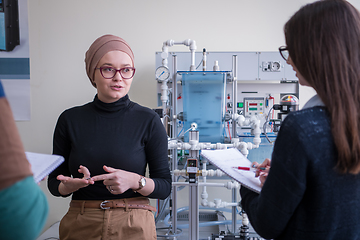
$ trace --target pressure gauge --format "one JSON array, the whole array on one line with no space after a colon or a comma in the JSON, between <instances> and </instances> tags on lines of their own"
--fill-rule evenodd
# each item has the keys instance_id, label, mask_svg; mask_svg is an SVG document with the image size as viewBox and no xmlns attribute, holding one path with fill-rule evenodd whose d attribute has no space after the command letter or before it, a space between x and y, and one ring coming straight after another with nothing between
<instances>
[{"instance_id":1,"label":"pressure gauge","mask_svg":"<svg viewBox=\"0 0 360 240\"><path fill-rule=\"evenodd\" d=\"M163 81L167 80L170 76L170 69L169 71L168 67L164 66L160 66L156 69L155 74L156 80Z\"/></svg>"}]
</instances>

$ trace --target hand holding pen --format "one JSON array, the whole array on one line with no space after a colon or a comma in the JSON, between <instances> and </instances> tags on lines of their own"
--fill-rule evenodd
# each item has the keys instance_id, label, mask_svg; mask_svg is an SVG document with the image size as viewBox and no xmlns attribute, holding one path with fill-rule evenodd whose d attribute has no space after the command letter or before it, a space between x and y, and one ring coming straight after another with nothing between
<instances>
[{"instance_id":1,"label":"hand holding pen","mask_svg":"<svg viewBox=\"0 0 360 240\"><path fill-rule=\"evenodd\" d=\"M254 162L252 163L251 167L237 166L233 167L234 169L247 171L251 171L255 172L255 177L259 177L259 179L261 183L261 187L262 187L265 181L270 170L271 159L266 158L263 163L259 164L260 163Z\"/></svg>"},{"instance_id":2,"label":"hand holding pen","mask_svg":"<svg viewBox=\"0 0 360 240\"><path fill-rule=\"evenodd\" d=\"M260 182L262 187L267 177L270 170L271 159L266 158L263 163L259 164L257 162L253 162L253 164L252 166L257 168L258 169L255 173L255 177L259 177ZM259 170L262 169L265 168L265 170Z\"/></svg>"}]
</instances>

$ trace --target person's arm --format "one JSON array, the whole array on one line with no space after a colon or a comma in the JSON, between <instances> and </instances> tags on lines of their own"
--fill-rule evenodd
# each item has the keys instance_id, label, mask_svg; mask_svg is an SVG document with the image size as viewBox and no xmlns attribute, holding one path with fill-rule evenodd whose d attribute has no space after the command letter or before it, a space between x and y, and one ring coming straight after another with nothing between
<instances>
[{"instance_id":1,"label":"person's arm","mask_svg":"<svg viewBox=\"0 0 360 240\"><path fill-rule=\"evenodd\" d=\"M242 199L241 204L248 216L251 224L259 235L269 239L278 237L284 230L303 196L306 186L306 173L307 163L302 144L300 140L299 133L296 129L296 124L293 116L289 115L285 120L282 125L275 144L272 156L271 168L260 194L257 194L247 189L242 187L240 191Z\"/></svg>"},{"instance_id":2,"label":"person's arm","mask_svg":"<svg viewBox=\"0 0 360 240\"><path fill-rule=\"evenodd\" d=\"M54 131L53 142L53 154L59 155L64 157L65 161L51 173L49 174L48 179L48 188L51 194L55 196L59 196L66 197L72 194L70 193L64 195L60 193L59 188L61 181L56 178L61 175L68 177L72 177L70 171L68 167L68 162L71 146L68 135L67 128L67 124L65 114L67 113L63 112L60 116L58 120Z\"/></svg>"},{"instance_id":3,"label":"person's arm","mask_svg":"<svg viewBox=\"0 0 360 240\"><path fill-rule=\"evenodd\" d=\"M53 154L60 155L64 157L65 161L49 175L48 180L48 188L51 193L56 196L68 197L74 192L81 188L86 187L90 184L95 184L90 178L90 173L88 169L84 166L79 166L78 172L83 174L83 178L72 178L71 173L68 166L68 161L71 149L71 144L69 139L68 132L67 122L65 117L66 113L61 114L58 121L54 132L53 147Z\"/></svg>"},{"instance_id":4,"label":"person's arm","mask_svg":"<svg viewBox=\"0 0 360 240\"><path fill-rule=\"evenodd\" d=\"M8 101L6 97L0 81L0 150L0 190L6 188L32 174L29 163L26 157L23 145L14 119L13 114Z\"/></svg>"},{"instance_id":5,"label":"person's arm","mask_svg":"<svg viewBox=\"0 0 360 240\"><path fill-rule=\"evenodd\" d=\"M151 198L166 199L171 192L171 182L172 182L170 173L168 155L168 146L167 135L164 127L158 115L155 115L151 123L150 132L150 137L147 142L146 147L146 157L148 162L149 168L149 176L154 183L154 190L147 196Z\"/></svg>"},{"instance_id":6,"label":"person's arm","mask_svg":"<svg viewBox=\"0 0 360 240\"><path fill-rule=\"evenodd\" d=\"M0 239L15 240L32 240L36 239L45 225L48 214L48 203L45 195L38 185L35 182L31 175L7 188L0 191L0 213Z\"/></svg>"},{"instance_id":7,"label":"person's arm","mask_svg":"<svg viewBox=\"0 0 360 240\"><path fill-rule=\"evenodd\" d=\"M48 206L46 196L35 182L27 159L24 150L13 116L10 106L5 96L2 86L0 81L0 173L0 239L32 240L36 238L41 231L47 218L48 212Z\"/></svg>"}]
</instances>

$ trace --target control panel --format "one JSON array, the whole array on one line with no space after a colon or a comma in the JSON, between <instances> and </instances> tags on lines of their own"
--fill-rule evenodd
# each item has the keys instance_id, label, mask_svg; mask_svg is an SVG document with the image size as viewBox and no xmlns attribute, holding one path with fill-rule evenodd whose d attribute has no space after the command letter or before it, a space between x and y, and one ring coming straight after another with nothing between
<instances>
[{"instance_id":1,"label":"control panel","mask_svg":"<svg viewBox=\"0 0 360 240\"><path fill-rule=\"evenodd\" d=\"M250 117L254 115L262 116L264 113L264 98L260 97L256 97L258 98L244 98L243 106L244 116L246 117Z\"/></svg>"}]
</instances>

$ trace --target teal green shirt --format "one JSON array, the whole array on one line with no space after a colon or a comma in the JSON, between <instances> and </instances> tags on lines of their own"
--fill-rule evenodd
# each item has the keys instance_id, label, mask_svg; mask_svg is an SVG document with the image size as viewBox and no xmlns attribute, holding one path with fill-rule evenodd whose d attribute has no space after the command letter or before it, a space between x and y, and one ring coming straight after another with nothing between
<instances>
[{"instance_id":1,"label":"teal green shirt","mask_svg":"<svg viewBox=\"0 0 360 240\"><path fill-rule=\"evenodd\" d=\"M37 238L45 224L48 213L48 203L45 195L38 185L34 181L33 177L29 176L11 186L0 191L0 240L32 240Z\"/></svg>"}]
</instances>

